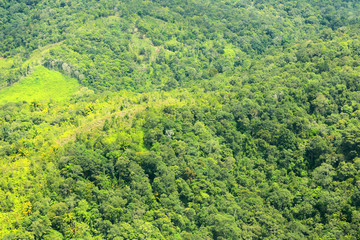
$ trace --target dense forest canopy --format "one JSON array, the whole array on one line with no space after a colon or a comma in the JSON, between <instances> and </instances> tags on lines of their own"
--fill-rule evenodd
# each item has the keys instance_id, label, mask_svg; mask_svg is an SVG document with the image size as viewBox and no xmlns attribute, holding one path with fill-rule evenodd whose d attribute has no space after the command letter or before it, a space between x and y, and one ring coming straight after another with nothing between
<instances>
[{"instance_id":1,"label":"dense forest canopy","mask_svg":"<svg viewBox=\"0 0 360 240\"><path fill-rule=\"evenodd\" d=\"M110 0L0 0L0 238L5 239L248 239L360 239L360 2L356 0L223 0L124 0L120 1Z\"/></svg>"}]
</instances>

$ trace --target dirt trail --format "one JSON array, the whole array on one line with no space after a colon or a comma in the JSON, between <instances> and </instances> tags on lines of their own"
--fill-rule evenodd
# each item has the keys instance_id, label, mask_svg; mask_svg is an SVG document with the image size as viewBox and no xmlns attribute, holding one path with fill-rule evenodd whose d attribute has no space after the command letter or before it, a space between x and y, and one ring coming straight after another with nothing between
<instances>
[{"instance_id":1,"label":"dirt trail","mask_svg":"<svg viewBox=\"0 0 360 240\"><path fill-rule=\"evenodd\" d=\"M85 132L91 133L97 130L103 126L106 120L110 120L113 117L119 117L121 118L127 115L128 115L130 121L135 114L144 110L145 110L145 108L149 106L159 108L157 107L161 107L165 105L171 105L180 102L176 99L168 99L160 101L159 101L147 104L148 105L138 105L134 107L121 111L113 113L84 124L74 129L64 133L63 135L66 133L70 133L70 136L61 137L61 135L55 142L62 146L71 141L75 141L76 137L76 135L80 133Z\"/></svg>"},{"instance_id":2,"label":"dirt trail","mask_svg":"<svg viewBox=\"0 0 360 240\"><path fill-rule=\"evenodd\" d=\"M70 130L72 135L64 137L61 137L56 140L56 143L60 144L62 146L71 141L73 141L76 139L76 135L83 132L87 132L91 133L95 131L103 126L106 120L110 120L113 116L118 117L124 117L127 113L131 117L135 115L138 112L146 108L145 107L140 105L135 108L125 110L107 115L103 117L84 124L72 130Z\"/></svg>"}]
</instances>

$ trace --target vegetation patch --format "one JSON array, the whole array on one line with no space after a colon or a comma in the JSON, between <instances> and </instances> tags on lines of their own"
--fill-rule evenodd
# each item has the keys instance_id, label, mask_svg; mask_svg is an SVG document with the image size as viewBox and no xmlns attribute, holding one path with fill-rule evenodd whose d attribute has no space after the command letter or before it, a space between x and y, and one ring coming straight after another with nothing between
<instances>
[{"instance_id":1,"label":"vegetation patch","mask_svg":"<svg viewBox=\"0 0 360 240\"><path fill-rule=\"evenodd\" d=\"M19 82L12 85L12 86L5 88L0 91L0 105L9 102L14 102L25 101L29 102L34 101L38 101L50 99L58 101L61 101L69 98L72 94L78 90L79 86L77 80L63 75L57 71L49 70L42 66L38 66L32 74L26 77Z\"/></svg>"}]
</instances>

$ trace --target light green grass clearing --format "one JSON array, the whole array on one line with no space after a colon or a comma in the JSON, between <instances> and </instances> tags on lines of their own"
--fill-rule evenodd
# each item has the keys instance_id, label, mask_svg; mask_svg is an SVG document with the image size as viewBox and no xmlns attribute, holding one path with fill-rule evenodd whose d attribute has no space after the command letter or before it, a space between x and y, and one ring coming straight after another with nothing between
<instances>
[{"instance_id":1,"label":"light green grass clearing","mask_svg":"<svg viewBox=\"0 0 360 240\"><path fill-rule=\"evenodd\" d=\"M19 82L9 87L5 88L0 91L0 104L3 104L7 102L14 102L25 101L29 102L34 101L48 100L50 99L60 101L68 99L72 94L78 90L80 86L76 79L65 76L60 73L56 71L49 70L42 66L38 66L32 74L26 77Z\"/></svg>"}]
</instances>

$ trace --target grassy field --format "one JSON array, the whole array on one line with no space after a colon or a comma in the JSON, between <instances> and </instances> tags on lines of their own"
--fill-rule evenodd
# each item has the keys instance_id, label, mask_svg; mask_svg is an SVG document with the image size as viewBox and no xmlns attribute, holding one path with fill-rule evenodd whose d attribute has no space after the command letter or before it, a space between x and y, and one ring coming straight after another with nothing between
<instances>
[{"instance_id":1,"label":"grassy field","mask_svg":"<svg viewBox=\"0 0 360 240\"><path fill-rule=\"evenodd\" d=\"M63 75L56 71L49 70L42 66L37 66L33 73L25 78L9 87L5 88L0 91L0 104L3 104L7 102L32 101L38 101L50 99L58 101L64 100L69 98L72 94L78 90L80 85L78 84L77 80Z\"/></svg>"}]
</instances>

